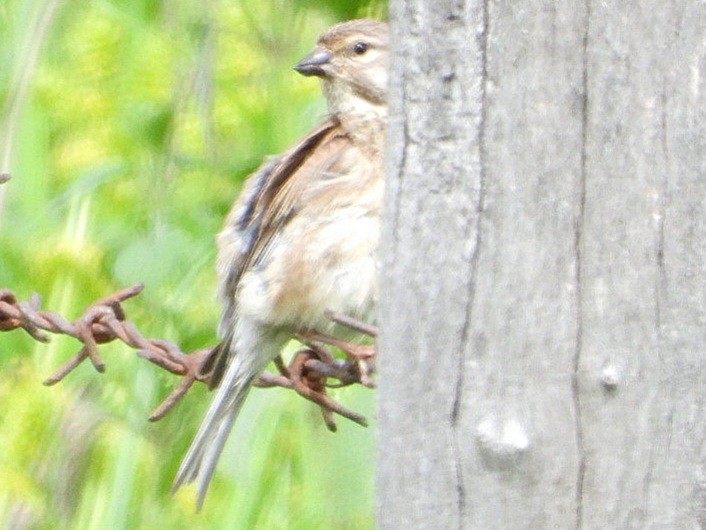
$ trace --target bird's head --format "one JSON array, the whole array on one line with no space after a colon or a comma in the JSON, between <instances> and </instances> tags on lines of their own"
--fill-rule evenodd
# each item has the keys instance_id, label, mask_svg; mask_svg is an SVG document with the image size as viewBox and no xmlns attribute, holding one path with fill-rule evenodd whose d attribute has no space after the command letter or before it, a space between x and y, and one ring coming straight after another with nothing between
<instances>
[{"instance_id":1,"label":"bird's head","mask_svg":"<svg viewBox=\"0 0 706 530\"><path fill-rule=\"evenodd\" d=\"M338 115L344 114L364 115L371 112L379 114L376 109L384 111L386 104L388 73L388 27L386 23L367 19L358 19L335 25L321 35L314 50L293 68L304 76L316 76L322 79L324 92L331 112Z\"/></svg>"}]
</instances>

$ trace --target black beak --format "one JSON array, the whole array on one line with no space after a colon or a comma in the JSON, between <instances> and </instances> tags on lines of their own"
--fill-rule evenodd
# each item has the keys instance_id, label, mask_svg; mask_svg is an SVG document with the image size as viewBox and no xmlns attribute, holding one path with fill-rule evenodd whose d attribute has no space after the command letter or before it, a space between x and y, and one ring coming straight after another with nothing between
<instances>
[{"instance_id":1,"label":"black beak","mask_svg":"<svg viewBox=\"0 0 706 530\"><path fill-rule=\"evenodd\" d=\"M293 67L297 72L305 76L316 76L323 77L325 74L324 66L328 64L332 58L332 54L325 50L316 47L312 52Z\"/></svg>"}]
</instances>

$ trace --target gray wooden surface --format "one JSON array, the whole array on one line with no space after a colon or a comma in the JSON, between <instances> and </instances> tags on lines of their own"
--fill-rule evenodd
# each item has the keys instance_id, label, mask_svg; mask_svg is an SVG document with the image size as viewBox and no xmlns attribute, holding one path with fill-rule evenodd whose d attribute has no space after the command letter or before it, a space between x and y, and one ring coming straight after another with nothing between
<instances>
[{"instance_id":1,"label":"gray wooden surface","mask_svg":"<svg viewBox=\"0 0 706 530\"><path fill-rule=\"evenodd\" d=\"M392 0L393 49L388 194L383 250L379 391L378 520L379 528L543 529L706 528L706 11L706 3L687 0L629 0L620 2Z\"/></svg>"}]
</instances>

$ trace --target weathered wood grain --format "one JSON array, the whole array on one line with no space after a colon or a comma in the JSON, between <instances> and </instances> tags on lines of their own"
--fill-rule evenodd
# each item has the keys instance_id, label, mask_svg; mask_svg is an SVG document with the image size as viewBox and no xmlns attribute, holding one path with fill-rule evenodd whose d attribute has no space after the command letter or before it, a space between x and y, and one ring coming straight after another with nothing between
<instances>
[{"instance_id":1,"label":"weathered wood grain","mask_svg":"<svg viewBox=\"0 0 706 530\"><path fill-rule=\"evenodd\" d=\"M378 520L380 528L706 528L706 273L706 4L686 0L608 1L391 1L394 50L381 310L378 472Z\"/></svg>"}]
</instances>

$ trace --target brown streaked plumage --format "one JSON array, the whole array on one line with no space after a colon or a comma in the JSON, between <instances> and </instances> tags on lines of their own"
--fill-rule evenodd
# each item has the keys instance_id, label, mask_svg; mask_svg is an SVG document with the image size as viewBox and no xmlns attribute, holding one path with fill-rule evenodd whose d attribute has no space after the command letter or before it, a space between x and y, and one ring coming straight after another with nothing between
<instances>
[{"instance_id":1,"label":"brown streaked plumage","mask_svg":"<svg viewBox=\"0 0 706 530\"><path fill-rule=\"evenodd\" d=\"M174 489L187 482L197 480L198 496L197 505L201 507L218 459L252 382L278 354L286 342L299 330L314 329L336 333L324 312L330 310L367 320L373 319L376 303L377 251L383 187L383 158L387 112L386 99L388 56L388 31L385 23L369 20L355 20L333 26L320 37L314 50L294 68L301 74L320 77L331 116L281 156L269 160L247 180L218 237L219 252L217 266L223 310L219 331L222 342L213 358L211 382L217 391L205 418L175 478Z\"/></svg>"}]
</instances>

